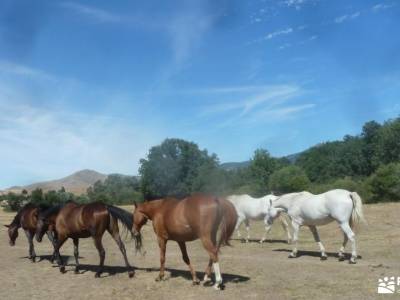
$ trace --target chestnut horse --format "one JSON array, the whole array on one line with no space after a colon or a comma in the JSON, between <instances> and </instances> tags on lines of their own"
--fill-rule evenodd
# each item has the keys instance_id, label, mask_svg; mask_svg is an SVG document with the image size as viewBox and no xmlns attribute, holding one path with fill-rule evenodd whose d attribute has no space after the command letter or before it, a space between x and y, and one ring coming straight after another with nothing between
<instances>
[{"instance_id":1,"label":"chestnut horse","mask_svg":"<svg viewBox=\"0 0 400 300\"><path fill-rule=\"evenodd\" d=\"M204 279L205 283L209 282L211 274L211 266L213 265L216 279L214 287L219 290L224 288L220 271L218 259L218 254L219 250L222 245L229 245L229 240L234 230L237 220L237 214L233 205L225 199L201 195L194 195L181 200L173 198L167 198L136 204L133 216L133 232L134 236L139 236L141 228L147 221L148 219L152 220L153 228L158 238L158 242L160 250L160 272L155 281L164 280L165 260L166 245L168 240L172 240L177 242L182 253L183 260L188 266L190 270L194 284L199 284L200 282L190 261L186 248L185 242L200 239L203 245L210 257L208 265L206 269ZM220 231L219 237L217 238L218 231Z\"/></svg>"},{"instance_id":2,"label":"chestnut horse","mask_svg":"<svg viewBox=\"0 0 400 300\"><path fill-rule=\"evenodd\" d=\"M18 236L18 231L21 226L25 233L29 243L29 258L35 263L36 255L33 243L33 238L35 234L37 223L38 214L42 211L50 207L43 205L38 206L31 203L29 203L19 210L17 214L9 225L3 225L8 228L9 242L10 246L14 246L16 240ZM51 232L51 227L47 233L47 235L52 244L54 245L54 238ZM52 258L54 258L54 253Z\"/></svg>"},{"instance_id":3,"label":"chestnut horse","mask_svg":"<svg viewBox=\"0 0 400 300\"><path fill-rule=\"evenodd\" d=\"M52 208L45 212L39 215L36 237L37 241L40 242L49 225L55 226L57 239L54 248L56 258L61 273L65 273L65 267L62 261L59 250L66 240L69 238L73 239L74 247L74 253L76 264L75 269L75 273L79 273L79 263L78 259L79 255L78 249L79 243L79 238L85 238L92 237L100 257L100 261L99 268L94 277L100 277L103 270L105 255L105 251L102 244L102 238L105 231L108 231L117 244L123 256L128 272L129 277L134 277L134 272L129 263L126 254L126 250L119 233L118 221L120 221L124 227L130 231L132 228L132 214L120 208L98 202L80 205L74 202L68 202L67 204Z\"/></svg>"}]
</instances>

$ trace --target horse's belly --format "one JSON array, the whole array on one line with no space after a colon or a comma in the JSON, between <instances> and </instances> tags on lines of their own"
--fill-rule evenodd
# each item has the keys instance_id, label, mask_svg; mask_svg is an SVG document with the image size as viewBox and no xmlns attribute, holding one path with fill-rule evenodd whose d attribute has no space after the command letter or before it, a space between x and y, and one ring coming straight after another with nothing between
<instances>
[{"instance_id":1,"label":"horse's belly","mask_svg":"<svg viewBox=\"0 0 400 300\"><path fill-rule=\"evenodd\" d=\"M318 226L325 225L333 221L335 219L331 218L333 217L327 216L322 218L308 219L303 219L303 225L314 225Z\"/></svg>"}]
</instances>

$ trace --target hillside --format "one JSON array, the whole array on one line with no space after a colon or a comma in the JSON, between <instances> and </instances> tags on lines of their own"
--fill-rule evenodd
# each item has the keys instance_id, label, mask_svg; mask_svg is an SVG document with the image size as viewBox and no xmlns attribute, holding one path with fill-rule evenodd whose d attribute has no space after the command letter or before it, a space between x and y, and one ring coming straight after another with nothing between
<instances>
[{"instance_id":1,"label":"hillside","mask_svg":"<svg viewBox=\"0 0 400 300\"><path fill-rule=\"evenodd\" d=\"M62 187L64 187L68 193L69 192L79 195L85 193L87 188L92 185L99 180L104 181L107 177L107 175L91 170L82 170L60 179L54 180L36 183L30 185L24 186L18 186L7 189L2 192L11 192L20 193L24 189L30 192L36 188L40 188L44 191L54 190L58 190Z\"/></svg>"}]
</instances>

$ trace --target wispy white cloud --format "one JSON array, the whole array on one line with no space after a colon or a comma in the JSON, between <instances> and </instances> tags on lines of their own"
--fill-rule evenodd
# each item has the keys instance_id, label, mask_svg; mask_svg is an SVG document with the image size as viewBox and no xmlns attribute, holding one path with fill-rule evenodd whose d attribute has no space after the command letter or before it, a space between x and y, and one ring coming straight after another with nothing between
<instances>
[{"instance_id":1,"label":"wispy white cloud","mask_svg":"<svg viewBox=\"0 0 400 300\"><path fill-rule=\"evenodd\" d=\"M256 112L252 118L253 122L257 122L265 120L272 121L281 121L298 116L301 112L312 109L316 106L314 103L305 103L307 104L293 105L287 105L282 107L276 108L269 108Z\"/></svg>"},{"instance_id":2,"label":"wispy white cloud","mask_svg":"<svg viewBox=\"0 0 400 300\"><path fill-rule=\"evenodd\" d=\"M339 24L345 22L345 21L349 21L358 18L361 14L360 10L351 14L346 14L335 18L334 21L334 22Z\"/></svg>"},{"instance_id":3,"label":"wispy white cloud","mask_svg":"<svg viewBox=\"0 0 400 300\"><path fill-rule=\"evenodd\" d=\"M269 40L278 36L282 35L286 35L294 32L293 28L289 27L290 28L287 28L268 33L265 37L266 40Z\"/></svg>"},{"instance_id":4,"label":"wispy white cloud","mask_svg":"<svg viewBox=\"0 0 400 300\"><path fill-rule=\"evenodd\" d=\"M377 12L388 9L396 5L393 3L387 4L389 3L379 3L375 5L370 9L374 12Z\"/></svg>"},{"instance_id":5,"label":"wispy white cloud","mask_svg":"<svg viewBox=\"0 0 400 300\"><path fill-rule=\"evenodd\" d=\"M1 61L0 59L0 73L4 73L21 76L26 77L33 79L51 80L55 80L57 78L56 77L42 70L29 67L29 66L18 64L8 61Z\"/></svg>"},{"instance_id":6,"label":"wispy white cloud","mask_svg":"<svg viewBox=\"0 0 400 300\"><path fill-rule=\"evenodd\" d=\"M81 15L88 17L94 21L102 23L117 23L125 21L124 17L114 13L95 7L73 2L62 2L61 5L66 8L70 9L75 12Z\"/></svg>"}]
</instances>

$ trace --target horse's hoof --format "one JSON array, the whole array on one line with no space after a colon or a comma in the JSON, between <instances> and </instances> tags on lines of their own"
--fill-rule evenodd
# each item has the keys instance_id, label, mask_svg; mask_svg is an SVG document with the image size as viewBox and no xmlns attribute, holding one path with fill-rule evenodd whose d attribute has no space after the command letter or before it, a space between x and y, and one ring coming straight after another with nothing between
<instances>
[{"instance_id":1,"label":"horse's hoof","mask_svg":"<svg viewBox=\"0 0 400 300\"><path fill-rule=\"evenodd\" d=\"M287 242L287 244L292 244L292 240L290 239L288 239Z\"/></svg>"},{"instance_id":2,"label":"horse's hoof","mask_svg":"<svg viewBox=\"0 0 400 300\"><path fill-rule=\"evenodd\" d=\"M133 278L135 273L134 271L129 271L128 274L129 278Z\"/></svg>"},{"instance_id":3,"label":"horse's hoof","mask_svg":"<svg viewBox=\"0 0 400 300\"><path fill-rule=\"evenodd\" d=\"M225 289L225 285L221 282L222 283L215 283L214 285L214 289L219 290L223 290Z\"/></svg>"},{"instance_id":4,"label":"horse's hoof","mask_svg":"<svg viewBox=\"0 0 400 300\"><path fill-rule=\"evenodd\" d=\"M297 254L290 253L288 257L289 258L297 258Z\"/></svg>"},{"instance_id":5,"label":"horse's hoof","mask_svg":"<svg viewBox=\"0 0 400 300\"><path fill-rule=\"evenodd\" d=\"M63 266L61 267L60 268L60 272L64 274L65 273L66 273L65 267Z\"/></svg>"},{"instance_id":6,"label":"horse's hoof","mask_svg":"<svg viewBox=\"0 0 400 300\"><path fill-rule=\"evenodd\" d=\"M262 239L258 242L261 244L263 244L265 240L263 239Z\"/></svg>"},{"instance_id":7,"label":"horse's hoof","mask_svg":"<svg viewBox=\"0 0 400 300\"><path fill-rule=\"evenodd\" d=\"M329 258L325 255L324 255L322 256L321 256L320 260L323 261L327 260Z\"/></svg>"},{"instance_id":8,"label":"horse's hoof","mask_svg":"<svg viewBox=\"0 0 400 300\"><path fill-rule=\"evenodd\" d=\"M209 279L206 281L204 281L203 286L205 287L209 287L213 285L213 282Z\"/></svg>"},{"instance_id":9,"label":"horse's hoof","mask_svg":"<svg viewBox=\"0 0 400 300\"><path fill-rule=\"evenodd\" d=\"M160 275L156 277L155 281L158 282L165 281L168 279L164 276L166 275Z\"/></svg>"},{"instance_id":10,"label":"horse's hoof","mask_svg":"<svg viewBox=\"0 0 400 300\"><path fill-rule=\"evenodd\" d=\"M198 285L200 284L200 280L198 279L194 279L196 280L193 280L192 284L193 286Z\"/></svg>"},{"instance_id":11,"label":"horse's hoof","mask_svg":"<svg viewBox=\"0 0 400 300\"><path fill-rule=\"evenodd\" d=\"M36 262L36 258L34 257L31 258L33 264L34 263Z\"/></svg>"},{"instance_id":12,"label":"horse's hoof","mask_svg":"<svg viewBox=\"0 0 400 300\"><path fill-rule=\"evenodd\" d=\"M350 264L356 264L357 263L355 258L351 257L353 258L350 258L349 263Z\"/></svg>"},{"instance_id":13,"label":"horse's hoof","mask_svg":"<svg viewBox=\"0 0 400 300\"><path fill-rule=\"evenodd\" d=\"M339 255L338 260L339 261L341 262L345 260L345 256L343 255Z\"/></svg>"},{"instance_id":14,"label":"horse's hoof","mask_svg":"<svg viewBox=\"0 0 400 300\"><path fill-rule=\"evenodd\" d=\"M75 269L74 272L74 274L79 274L79 270L77 269Z\"/></svg>"},{"instance_id":15,"label":"horse's hoof","mask_svg":"<svg viewBox=\"0 0 400 300\"><path fill-rule=\"evenodd\" d=\"M94 277L96 278L100 278L101 272L96 272Z\"/></svg>"}]
</instances>

